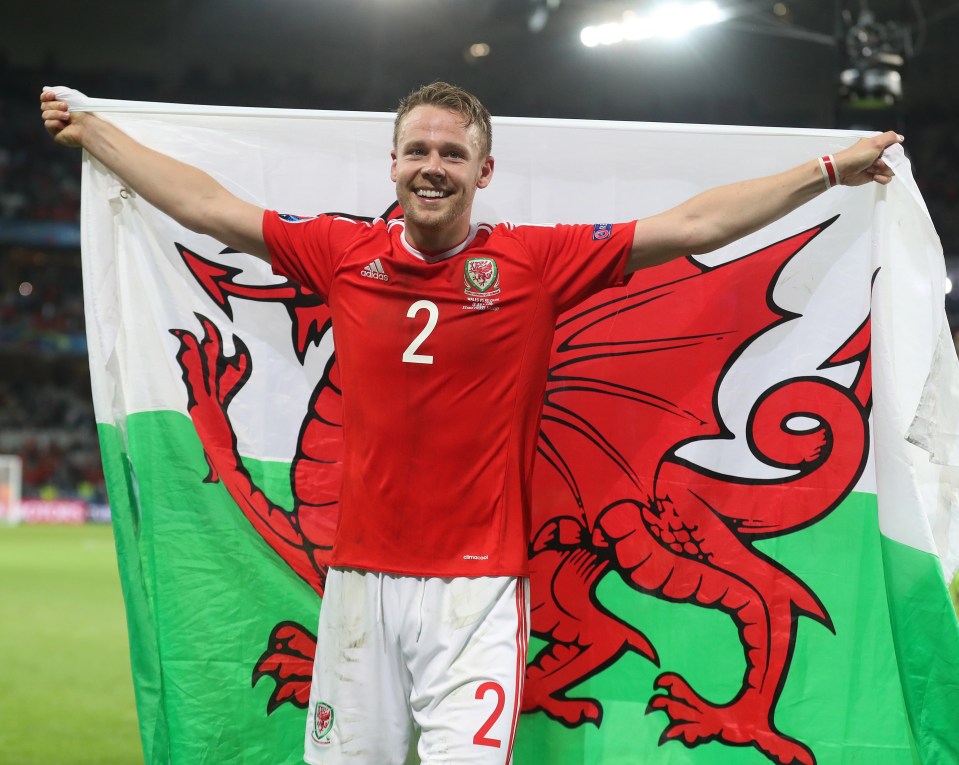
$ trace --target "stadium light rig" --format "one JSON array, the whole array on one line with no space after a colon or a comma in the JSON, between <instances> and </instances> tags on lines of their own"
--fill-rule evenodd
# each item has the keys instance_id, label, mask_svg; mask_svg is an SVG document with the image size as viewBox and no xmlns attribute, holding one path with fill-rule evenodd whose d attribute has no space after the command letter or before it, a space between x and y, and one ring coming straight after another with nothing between
<instances>
[{"instance_id":1,"label":"stadium light rig","mask_svg":"<svg viewBox=\"0 0 959 765\"><path fill-rule=\"evenodd\" d=\"M580 37L583 44L588 47L646 40L655 38L676 39L700 27L717 24L727 20L731 15L722 9L712 0L700 0L692 3L668 2L658 6L649 15L640 15L630 11L624 13L621 21L583 27Z\"/></svg>"},{"instance_id":2,"label":"stadium light rig","mask_svg":"<svg viewBox=\"0 0 959 765\"><path fill-rule=\"evenodd\" d=\"M912 43L908 30L895 22L879 23L871 11L863 8L855 22L850 22L846 32L845 42L847 66L840 74L840 96L843 101L859 107L872 108L893 106L901 101L903 95L901 71L907 59L913 52Z\"/></svg>"}]
</instances>

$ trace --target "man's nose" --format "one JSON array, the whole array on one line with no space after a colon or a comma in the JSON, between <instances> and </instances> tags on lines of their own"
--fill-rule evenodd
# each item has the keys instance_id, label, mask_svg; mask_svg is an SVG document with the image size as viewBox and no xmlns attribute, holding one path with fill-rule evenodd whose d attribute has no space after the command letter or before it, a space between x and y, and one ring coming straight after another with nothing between
<instances>
[{"instance_id":1,"label":"man's nose","mask_svg":"<svg viewBox=\"0 0 959 765\"><path fill-rule=\"evenodd\" d=\"M442 159L438 151L432 151L427 156L427 160L423 167L423 171L425 174L433 176L446 174L442 163Z\"/></svg>"}]
</instances>

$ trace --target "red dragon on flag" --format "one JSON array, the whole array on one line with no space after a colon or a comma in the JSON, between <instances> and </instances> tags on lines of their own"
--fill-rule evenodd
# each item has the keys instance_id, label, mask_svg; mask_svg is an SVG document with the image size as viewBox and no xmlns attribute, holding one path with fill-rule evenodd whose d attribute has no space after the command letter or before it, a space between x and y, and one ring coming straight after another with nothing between
<instances>
[{"instance_id":1,"label":"red dragon on flag","mask_svg":"<svg viewBox=\"0 0 959 765\"><path fill-rule=\"evenodd\" d=\"M754 546L755 541L790 533L819 522L849 494L863 469L868 452L868 414L871 403L868 316L851 338L822 361L822 368L855 363L855 379L847 388L819 375L785 380L765 391L754 404L746 426L749 447L759 461L789 473L787 477L759 480L719 474L682 459L680 448L698 440L731 438L717 408L718 389L732 364L756 338L795 316L775 306L771 293L785 264L829 225L830 221L723 265L707 267L689 258L636 274L626 287L600 293L564 316L557 328L548 378L535 477L533 532L530 548L533 634L546 644L529 662L523 711L540 711L568 727L603 723L602 698L570 698L566 692L632 651L659 666L657 650L638 624L629 624L605 608L595 593L602 579L615 571L636 593L721 611L736 625L746 665L741 687L732 701L708 701L680 673L660 673L647 708L666 714L660 745L675 739L690 747L710 741L754 747L776 764L816 763L811 748L777 729L774 710L788 676L800 615L833 629L823 604L801 580ZM189 397L189 410L210 466L209 481L220 481L267 544L322 597L337 514L342 448L338 376L334 353L312 395L291 468L293 508L280 507L256 486L243 464L228 412L231 400L249 378L255 361L240 337L233 338L234 355L226 356L221 333L209 318L199 315L203 337L183 329L170 330L179 340L178 360ZM238 271L178 246L182 258L212 300L230 317L232 299L280 302L290 314L293 346L300 361L330 328L329 312L316 296L291 282L267 286L239 283ZM275 682L267 712L285 703L307 707L316 636L295 622L277 623L253 672L254 684L267 675Z\"/></svg>"}]
</instances>

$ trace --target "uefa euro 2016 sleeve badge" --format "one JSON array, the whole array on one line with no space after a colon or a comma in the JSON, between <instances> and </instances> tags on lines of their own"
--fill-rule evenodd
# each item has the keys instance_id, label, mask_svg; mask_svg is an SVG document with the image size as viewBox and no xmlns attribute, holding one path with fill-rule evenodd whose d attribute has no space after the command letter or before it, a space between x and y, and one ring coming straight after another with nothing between
<instances>
[{"instance_id":1,"label":"uefa euro 2016 sleeve badge","mask_svg":"<svg viewBox=\"0 0 959 765\"><path fill-rule=\"evenodd\" d=\"M607 223L603 224L594 224L593 228L592 239L596 241L608 239L611 235L612 224Z\"/></svg>"}]
</instances>

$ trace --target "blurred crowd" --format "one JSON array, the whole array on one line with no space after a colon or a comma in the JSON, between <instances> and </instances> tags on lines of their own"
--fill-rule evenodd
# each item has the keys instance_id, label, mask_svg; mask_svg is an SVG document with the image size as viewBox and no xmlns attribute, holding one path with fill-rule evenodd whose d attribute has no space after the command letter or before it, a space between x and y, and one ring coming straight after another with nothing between
<instances>
[{"instance_id":1,"label":"blurred crowd","mask_svg":"<svg viewBox=\"0 0 959 765\"><path fill-rule=\"evenodd\" d=\"M913 117L914 125L907 126L907 151L913 164L913 172L943 245L944 253L952 258L959 257L959 175L959 104L936 104L915 112Z\"/></svg>"},{"instance_id":2,"label":"blurred crowd","mask_svg":"<svg viewBox=\"0 0 959 765\"><path fill-rule=\"evenodd\" d=\"M41 84L58 84L63 79L52 65L27 72L11 70L0 58L0 453L20 454L24 461L23 494L29 497L77 497L100 501L104 493L85 357L82 293L79 264L79 153L62 150L49 140L38 121L37 95ZM325 91L308 77L291 75L286 81L271 72L239 71L215 75L194 70L174 85L155 79L116 72L84 75L83 89L98 96L145 100L248 104L291 108L303 104L304 87L313 91L310 101L339 109L366 109L362 94L341 93L332 82ZM959 330L959 134L959 103L910 104L898 126L907 136L906 149L948 259L957 275L956 289L947 302L954 330Z\"/></svg>"},{"instance_id":3,"label":"blurred crowd","mask_svg":"<svg viewBox=\"0 0 959 765\"><path fill-rule=\"evenodd\" d=\"M66 384L60 382L0 381L0 452L20 454L23 462L23 493L24 497L55 498L78 498L93 502L105 501L104 481L94 423L93 410L88 386L84 387L80 380L75 379Z\"/></svg>"},{"instance_id":4,"label":"blurred crowd","mask_svg":"<svg viewBox=\"0 0 959 765\"><path fill-rule=\"evenodd\" d=\"M89 386L79 254L75 248L44 247L42 243L34 242L25 245L0 243L0 454L19 454L23 461L23 496L28 497L103 499L103 481Z\"/></svg>"},{"instance_id":5,"label":"blurred crowd","mask_svg":"<svg viewBox=\"0 0 959 765\"><path fill-rule=\"evenodd\" d=\"M77 251L46 252L42 249L0 246L0 454L19 454L23 462L23 497L80 498L92 501L104 501L104 487L90 391L83 320L80 272Z\"/></svg>"}]
</instances>

